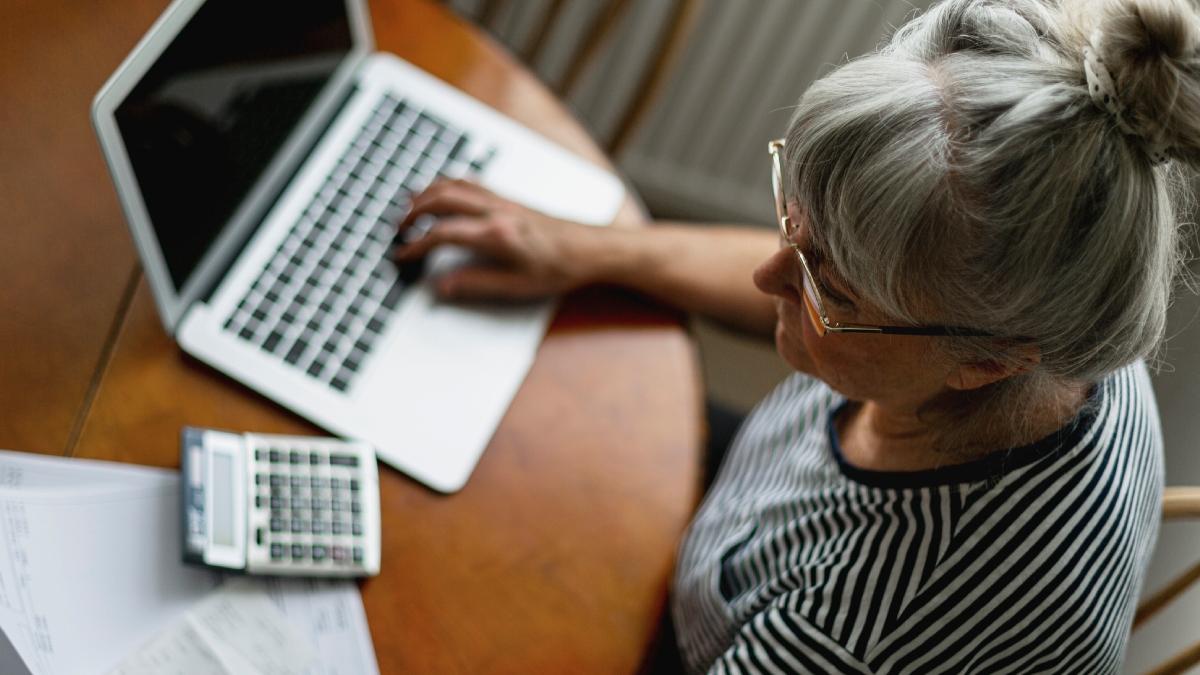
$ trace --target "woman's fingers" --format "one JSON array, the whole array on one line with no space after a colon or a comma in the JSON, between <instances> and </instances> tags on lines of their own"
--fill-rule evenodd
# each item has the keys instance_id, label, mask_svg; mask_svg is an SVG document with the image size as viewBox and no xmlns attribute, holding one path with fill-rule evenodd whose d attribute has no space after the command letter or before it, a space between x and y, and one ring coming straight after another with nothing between
<instances>
[{"instance_id":1,"label":"woman's fingers","mask_svg":"<svg viewBox=\"0 0 1200 675\"><path fill-rule=\"evenodd\" d=\"M417 217L426 214L442 215L446 214L476 216L484 215L495 206L496 198L494 194L476 184L460 180L439 180L420 193L414 196L411 202L409 211L398 225L397 229L401 232L408 228Z\"/></svg>"},{"instance_id":2,"label":"woman's fingers","mask_svg":"<svg viewBox=\"0 0 1200 675\"><path fill-rule=\"evenodd\" d=\"M468 265L453 270L439 277L435 282L436 293L441 297L450 300L520 300L539 299L550 295L550 291L527 275L506 268L482 265Z\"/></svg>"},{"instance_id":3,"label":"woman's fingers","mask_svg":"<svg viewBox=\"0 0 1200 675\"><path fill-rule=\"evenodd\" d=\"M434 248L443 244L452 244L462 246L494 258L505 260L512 258L510 238L504 235L499 225L491 220L464 216L450 216L439 219L423 237L394 249L394 255L399 261L412 260L426 256Z\"/></svg>"}]
</instances>

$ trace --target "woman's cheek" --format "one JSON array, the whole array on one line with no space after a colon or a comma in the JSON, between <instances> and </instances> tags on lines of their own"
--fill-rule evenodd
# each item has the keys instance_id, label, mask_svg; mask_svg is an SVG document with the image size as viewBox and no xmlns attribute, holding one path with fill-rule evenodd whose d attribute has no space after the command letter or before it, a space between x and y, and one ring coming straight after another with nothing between
<instances>
[{"instance_id":1,"label":"woman's cheek","mask_svg":"<svg viewBox=\"0 0 1200 675\"><path fill-rule=\"evenodd\" d=\"M782 358L795 369L813 376L817 375L814 362L808 346L816 336L815 331L807 317L794 303L779 298L777 312L778 318L775 334L776 348Z\"/></svg>"}]
</instances>

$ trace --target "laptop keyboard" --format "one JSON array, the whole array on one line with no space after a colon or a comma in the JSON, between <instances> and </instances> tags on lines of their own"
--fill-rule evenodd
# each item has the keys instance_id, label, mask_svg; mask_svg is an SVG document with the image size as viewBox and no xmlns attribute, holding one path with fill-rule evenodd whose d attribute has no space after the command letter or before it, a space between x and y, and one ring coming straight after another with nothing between
<instances>
[{"instance_id":1,"label":"laptop keyboard","mask_svg":"<svg viewBox=\"0 0 1200 675\"><path fill-rule=\"evenodd\" d=\"M406 102L386 94L263 270L223 325L224 329L282 359L287 364L341 392L348 390L395 310L407 285L390 257L395 227L406 211L411 193L421 191L439 176L459 177L482 171L495 149L477 149L464 132Z\"/></svg>"}]
</instances>

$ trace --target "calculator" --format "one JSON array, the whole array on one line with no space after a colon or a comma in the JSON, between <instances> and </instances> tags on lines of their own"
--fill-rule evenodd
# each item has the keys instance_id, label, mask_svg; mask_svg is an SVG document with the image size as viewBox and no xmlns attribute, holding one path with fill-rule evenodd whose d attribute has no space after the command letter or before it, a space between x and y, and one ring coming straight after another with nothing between
<instances>
[{"instance_id":1,"label":"calculator","mask_svg":"<svg viewBox=\"0 0 1200 675\"><path fill-rule=\"evenodd\" d=\"M232 433L210 429L184 427L181 446L183 541L184 562L255 574L324 577L371 576L380 570L380 511L377 464L374 449L368 444L316 437Z\"/></svg>"}]
</instances>

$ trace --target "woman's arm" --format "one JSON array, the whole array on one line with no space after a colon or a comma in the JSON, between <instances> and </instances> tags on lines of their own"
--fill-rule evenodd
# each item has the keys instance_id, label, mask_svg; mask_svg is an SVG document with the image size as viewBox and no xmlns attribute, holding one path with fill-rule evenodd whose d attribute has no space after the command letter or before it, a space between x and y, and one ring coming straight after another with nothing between
<instances>
[{"instance_id":1,"label":"woman's arm","mask_svg":"<svg viewBox=\"0 0 1200 675\"><path fill-rule=\"evenodd\" d=\"M436 280L436 288L443 297L458 299L527 299L563 293L587 284L611 283L637 290L686 311L710 317L733 328L769 337L775 326L775 308L769 297L756 289L751 278L754 268L777 250L777 235L757 228L730 226L720 227L662 223L643 228L591 227L554 219L497 196L478 185L458 180L438 183L414 198L411 211L399 225L401 241L415 220L425 215L438 215L437 224L424 236L396 250L399 262L421 258L439 244L457 244L484 255L490 263L461 267Z\"/></svg>"},{"instance_id":2,"label":"woman's arm","mask_svg":"<svg viewBox=\"0 0 1200 675\"><path fill-rule=\"evenodd\" d=\"M737 330L766 337L772 337L776 321L776 309L770 297L757 289L751 279L754 269L778 250L778 236L764 229L741 226L713 226L676 223L657 223L645 228L597 228L603 257L595 281L613 283L635 289L688 312L709 317Z\"/></svg>"}]
</instances>

